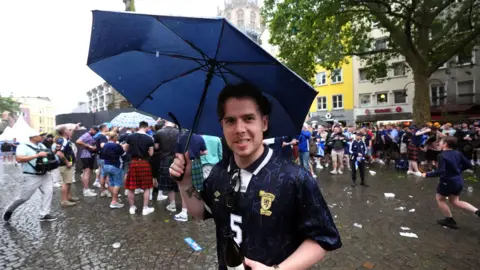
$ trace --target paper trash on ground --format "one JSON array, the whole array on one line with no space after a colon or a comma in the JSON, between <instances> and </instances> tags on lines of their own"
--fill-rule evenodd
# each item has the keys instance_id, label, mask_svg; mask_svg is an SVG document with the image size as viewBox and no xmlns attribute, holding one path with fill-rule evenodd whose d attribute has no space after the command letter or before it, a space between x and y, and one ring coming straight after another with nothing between
<instances>
[{"instance_id":1,"label":"paper trash on ground","mask_svg":"<svg viewBox=\"0 0 480 270\"><path fill-rule=\"evenodd\" d=\"M410 228L406 227L401 227L402 230L410 230Z\"/></svg>"},{"instance_id":2,"label":"paper trash on ground","mask_svg":"<svg viewBox=\"0 0 480 270\"><path fill-rule=\"evenodd\" d=\"M409 212L415 212L415 209L410 209Z\"/></svg>"},{"instance_id":3,"label":"paper trash on ground","mask_svg":"<svg viewBox=\"0 0 480 270\"><path fill-rule=\"evenodd\" d=\"M361 224L355 223L352 225L358 228L362 228L363 226Z\"/></svg>"},{"instance_id":4,"label":"paper trash on ground","mask_svg":"<svg viewBox=\"0 0 480 270\"><path fill-rule=\"evenodd\" d=\"M396 210L401 211L406 210L406 207L398 207L393 210Z\"/></svg>"},{"instance_id":5,"label":"paper trash on ground","mask_svg":"<svg viewBox=\"0 0 480 270\"><path fill-rule=\"evenodd\" d=\"M395 194L393 193L384 193L384 196L387 198L394 198L395 196Z\"/></svg>"},{"instance_id":6,"label":"paper trash on ground","mask_svg":"<svg viewBox=\"0 0 480 270\"><path fill-rule=\"evenodd\" d=\"M415 233L407 232L399 232L400 235L405 237L414 238L418 238L418 237Z\"/></svg>"},{"instance_id":7,"label":"paper trash on ground","mask_svg":"<svg viewBox=\"0 0 480 270\"><path fill-rule=\"evenodd\" d=\"M369 172L372 176L376 175L376 172L372 170L369 170Z\"/></svg>"},{"instance_id":8,"label":"paper trash on ground","mask_svg":"<svg viewBox=\"0 0 480 270\"><path fill-rule=\"evenodd\" d=\"M117 242L113 244L112 247L116 249L120 248L121 246L121 244Z\"/></svg>"}]
</instances>

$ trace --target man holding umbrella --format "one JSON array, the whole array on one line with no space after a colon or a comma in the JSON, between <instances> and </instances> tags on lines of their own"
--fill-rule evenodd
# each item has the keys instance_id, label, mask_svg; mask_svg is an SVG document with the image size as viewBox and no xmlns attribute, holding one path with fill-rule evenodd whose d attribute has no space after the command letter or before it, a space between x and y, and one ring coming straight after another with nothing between
<instances>
[{"instance_id":1,"label":"man holding umbrella","mask_svg":"<svg viewBox=\"0 0 480 270\"><path fill-rule=\"evenodd\" d=\"M245 264L253 269L308 269L325 256L326 252L342 247L340 237L317 183L309 172L290 161L274 154L272 150L262 144L264 135L269 130L269 115L272 107L266 97L252 85L243 83L236 85L227 85L218 96L217 111L227 144L233 152L233 156L218 163L204 182L204 190L199 194L193 186L191 178L191 161L182 154L177 154L170 168L170 174L174 177L180 177L183 173L183 180L177 183L192 216L197 219L214 218L216 225L217 249L220 270L226 268L225 258L221 255L225 245L224 236L225 232L232 232L235 240L246 257Z\"/></svg>"}]
</instances>

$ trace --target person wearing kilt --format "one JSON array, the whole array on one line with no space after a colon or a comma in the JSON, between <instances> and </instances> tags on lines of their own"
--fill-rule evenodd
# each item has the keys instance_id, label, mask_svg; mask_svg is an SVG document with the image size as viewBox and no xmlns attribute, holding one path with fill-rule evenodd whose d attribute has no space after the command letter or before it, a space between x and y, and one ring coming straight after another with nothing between
<instances>
[{"instance_id":1,"label":"person wearing kilt","mask_svg":"<svg viewBox=\"0 0 480 270\"><path fill-rule=\"evenodd\" d=\"M189 147L188 153L188 157L192 163L192 168L191 172L192 178L192 184L199 193L203 190L203 182L204 180L202 166L200 157L208 154L205 141L202 136L193 133ZM174 216L175 220L184 222L188 221L187 206L182 195L182 212ZM181 153L184 151L188 135L187 133L180 135L179 142L177 145L177 152Z\"/></svg>"},{"instance_id":2,"label":"person wearing kilt","mask_svg":"<svg viewBox=\"0 0 480 270\"><path fill-rule=\"evenodd\" d=\"M420 132L422 131L417 131L414 126L411 126L409 132L408 131L407 135L409 138L407 154L408 156L409 168L407 172L407 174L412 174L417 176L421 176L422 175L418 167L419 154L422 137L423 133Z\"/></svg>"},{"instance_id":3,"label":"person wearing kilt","mask_svg":"<svg viewBox=\"0 0 480 270\"><path fill-rule=\"evenodd\" d=\"M158 190L166 191L169 200L169 204L167 205L166 209L171 212L176 212L176 207L175 198L178 187L175 181L171 177L169 173L169 168L174 159L178 137L179 137L179 131L172 122L165 121L164 127L158 131L155 135L154 139L156 150L158 153L158 161L159 159L158 168L157 178L158 184Z\"/></svg>"},{"instance_id":4,"label":"person wearing kilt","mask_svg":"<svg viewBox=\"0 0 480 270\"><path fill-rule=\"evenodd\" d=\"M143 189L144 203L142 214L147 215L153 212L155 210L148 206L150 189L153 188L153 180L152 171L149 159L153 154L154 148L154 143L153 138L146 134L146 131L148 127L148 122L142 121L139 125L139 129L136 133L129 135L125 142L125 148L131 155L131 162L129 171L125 183L125 189L128 190L128 198L130 206L129 213L131 214L135 214L136 210L134 203L134 193L135 189Z\"/></svg>"}]
</instances>

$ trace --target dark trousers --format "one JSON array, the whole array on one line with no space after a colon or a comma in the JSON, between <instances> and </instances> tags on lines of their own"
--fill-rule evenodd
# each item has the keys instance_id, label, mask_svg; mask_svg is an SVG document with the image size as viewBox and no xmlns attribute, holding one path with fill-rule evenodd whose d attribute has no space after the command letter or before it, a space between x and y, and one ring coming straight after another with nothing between
<instances>
[{"instance_id":1,"label":"dark trousers","mask_svg":"<svg viewBox=\"0 0 480 270\"><path fill-rule=\"evenodd\" d=\"M365 183L365 162L363 161L359 162L358 163L358 167L360 174L361 183ZM356 182L356 178L357 170L356 165L355 167L356 160L350 160L350 164L352 173L352 180L354 184Z\"/></svg>"}]
</instances>

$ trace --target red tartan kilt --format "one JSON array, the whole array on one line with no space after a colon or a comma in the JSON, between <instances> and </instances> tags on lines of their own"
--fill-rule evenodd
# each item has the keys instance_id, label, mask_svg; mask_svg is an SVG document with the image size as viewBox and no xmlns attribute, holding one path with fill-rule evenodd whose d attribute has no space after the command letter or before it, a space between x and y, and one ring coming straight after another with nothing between
<instances>
[{"instance_id":1,"label":"red tartan kilt","mask_svg":"<svg viewBox=\"0 0 480 270\"><path fill-rule=\"evenodd\" d=\"M148 189L153 187L153 178L150 163L146 160L132 160L130 166L125 183L125 189Z\"/></svg>"}]
</instances>

